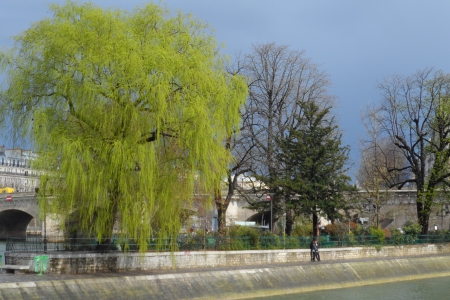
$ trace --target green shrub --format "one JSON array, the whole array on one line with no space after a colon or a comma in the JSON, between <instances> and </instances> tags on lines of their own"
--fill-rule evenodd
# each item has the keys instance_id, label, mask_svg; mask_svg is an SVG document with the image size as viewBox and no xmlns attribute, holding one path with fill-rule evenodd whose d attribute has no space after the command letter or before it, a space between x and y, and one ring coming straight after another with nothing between
<instances>
[{"instance_id":1,"label":"green shrub","mask_svg":"<svg viewBox=\"0 0 450 300\"><path fill-rule=\"evenodd\" d=\"M370 228L370 234L374 236L376 236L377 240L380 245L384 243L386 233L385 232L383 229L375 227L371 227L373 228Z\"/></svg>"},{"instance_id":2,"label":"green shrub","mask_svg":"<svg viewBox=\"0 0 450 300\"><path fill-rule=\"evenodd\" d=\"M234 241L230 247L239 248L243 247L243 249L260 249L260 231L255 228L244 226L231 226L228 231L228 235L237 241L235 243ZM229 249L232 250L242 250L240 249Z\"/></svg>"},{"instance_id":3,"label":"green shrub","mask_svg":"<svg viewBox=\"0 0 450 300\"><path fill-rule=\"evenodd\" d=\"M248 250L249 246L246 246L246 240L249 240L244 237L225 237L220 240L218 248L220 250L228 251L235 250Z\"/></svg>"},{"instance_id":4,"label":"green shrub","mask_svg":"<svg viewBox=\"0 0 450 300\"><path fill-rule=\"evenodd\" d=\"M355 236L356 235L352 232L350 232L347 234L347 238L349 246L350 246L354 245L356 241Z\"/></svg>"},{"instance_id":5,"label":"green shrub","mask_svg":"<svg viewBox=\"0 0 450 300\"><path fill-rule=\"evenodd\" d=\"M262 249L280 249L281 245L282 245L280 241L280 237L272 233L267 231L267 232L262 233L260 237L260 244Z\"/></svg>"},{"instance_id":6,"label":"green shrub","mask_svg":"<svg viewBox=\"0 0 450 300\"><path fill-rule=\"evenodd\" d=\"M395 245L400 245L404 243L404 234L398 229L392 229L391 232L391 238L394 242Z\"/></svg>"},{"instance_id":7,"label":"green shrub","mask_svg":"<svg viewBox=\"0 0 450 300\"><path fill-rule=\"evenodd\" d=\"M303 236L305 237L312 236L312 226L313 226L311 222L307 223L296 224L291 233L291 236Z\"/></svg>"},{"instance_id":8,"label":"green shrub","mask_svg":"<svg viewBox=\"0 0 450 300\"><path fill-rule=\"evenodd\" d=\"M300 240L298 236L284 236L286 237L282 237L280 241L281 242L283 243L284 248L289 249L296 249L300 248Z\"/></svg>"},{"instance_id":9,"label":"green shrub","mask_svg":"<svg viewBox=\"0 0 450 300\"><path fill-rule=\"evenodd\" d=\"M418 223L417 222L413 222L407 221L402 228L407 235L416 235L420 234L422 230L422 226Z\"/></svg>"},{"instance_id":10,"label":"green shrub","mask_svg":"<svg viewBox=\"0 0 450 300\"><path fill-rule=\"evenodd\" d=\"M407 221L402 228L404 230L405 234L404 241L409 244L410 244L414 243L417 239L417 235L421 233L422 229L421 225L416 222L413 222Z\"/></svg>"}]
</instances>

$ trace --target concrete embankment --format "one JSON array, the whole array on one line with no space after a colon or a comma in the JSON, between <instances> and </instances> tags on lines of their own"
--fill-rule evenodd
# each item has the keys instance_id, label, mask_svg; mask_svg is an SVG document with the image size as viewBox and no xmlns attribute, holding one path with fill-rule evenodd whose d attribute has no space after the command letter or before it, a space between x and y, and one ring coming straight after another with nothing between
<instances>
[{"instance_id":1,"label":"concrete embankment","mask_svg":"<svg viewBox=\"0 0 450 300\"><path fill-rule=\"evenodd\" d=\"M313 262L282 265L273 265L243 268L212 268L197 270L175 270L157 274L141 274L137 276L83 277L72 279L29 281L22 281L6 283L0 283L0 299L7 299L153 299L241 299L311 291L382 283L431 277L450 276L450 255L445 255L422 257L424 256L360 260L354 261ZM9 275L19 279L21 275Z\"/></svg>"}]
</instances>

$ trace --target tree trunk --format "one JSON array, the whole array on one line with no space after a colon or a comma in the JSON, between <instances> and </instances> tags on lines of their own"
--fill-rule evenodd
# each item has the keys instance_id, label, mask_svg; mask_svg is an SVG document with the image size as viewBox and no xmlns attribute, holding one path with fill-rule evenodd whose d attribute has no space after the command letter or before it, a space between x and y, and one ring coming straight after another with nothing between
<instances>
[{"instance_id":1,"label":"tree trunk","mask_svg":"<svg viewBox=\"0 0 450 300\"><path fill-rule=\"evenodd\" d=\"M422 230L421 234L428 234L429 220L430 213L431 211L431 207L433 202L433 198L432 191L427 191L425 195L421 196L421 199L417 198L417 209L418 221L421 226L422 226Z\"/></svg>"},{"instance_id":2,"label":"tree trunk","mask_svg":"<svg viewBox=\"0 0 450 300\"><path fill-rule=\"evenodd\" d=\"M286 225L285 234L289 236L290 236L292 232L293 221L292 210L290 209L286 209Z\"/></svg>"},{"instance_id":3,"label":"tree trunk","mask_svg":"<svg viewBox=\"0 0 450 300\"><path fill-rule=\"evenodd\" d=\"M227 224L226 223L226 212L230 202L232 194L229 193L225 199L224 201L219 193L216 193L215 199L216 207L218 214L218 232L221 233L225 232Z\"/></svg>"},{"instance_id":4,"label":"tree trunk","mask_svg":"<svg viewBox=\"0 0 450 300\"><path fill-rule=\"evenodd\" d=\"M315 213L313 213L313 228L312 233L313 231L313 237L314 237L318 238L319 236L318 219L319 221L318 215Z\"/></svg>"},{"instance_id":5,"label":"tree trunk","mask_svg":"<svg viewBox=\"0 0 450 300\"><path fill-rule=\"evenodd\" d=\"M226 209L223 204L219 204L218 206L217 204L218 218L218 230L219 232L223 232L226 228Z\"/></svg>"}]
</instances>

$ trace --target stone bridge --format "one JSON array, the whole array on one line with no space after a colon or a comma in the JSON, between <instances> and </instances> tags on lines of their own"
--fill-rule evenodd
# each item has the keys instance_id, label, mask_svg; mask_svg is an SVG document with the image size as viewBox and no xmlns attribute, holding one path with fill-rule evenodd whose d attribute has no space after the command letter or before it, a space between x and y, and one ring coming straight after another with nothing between
<instances>
[{"instance_id":1,"label":"stone bridge","mask_svg":"<svg viewBox=\"0 0 450 300\"><path fill-rule=\"evenodd\" d=\"M7 193L0 194L0 240L4 240L8 236L25 236L26 232L31 233L40 234L42 226L39 217L39 209L36 194L32 192L27 192L23 193L17 192L6 194Z\"/></svg>"}]
</instances>

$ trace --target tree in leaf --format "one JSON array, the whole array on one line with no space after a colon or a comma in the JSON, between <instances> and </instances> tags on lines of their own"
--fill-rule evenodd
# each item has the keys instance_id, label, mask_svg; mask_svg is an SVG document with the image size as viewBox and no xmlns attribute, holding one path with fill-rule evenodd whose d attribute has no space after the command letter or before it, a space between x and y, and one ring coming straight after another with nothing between
<instances>
[{"instance_id":1,"label":"tree in leaf","mask_svg":"<svg viewBox=\"0 0 450 300\"><path fill-rule=\"evenodd\" d=\"M334 119L331 115L329 106L321 108L314 102L303 102L302 106L304 114L298 119L299 127L295 129L291 129L284 138L278 140L279 152L277 156L282 165L278 177L277 185L281 186L286 199L286 206L294 210L297 215L312 215L314 236L318 236L318 223L322 215L333 222L342 218L342 213L349 209L344 197L344 192L349 192L354 189L350 182L350 177L346 175L349 147L342 145L341 139L342 135L339 131Z\"/></svg>"},{"instance_id":2,"label":"tree in leaf","mask_svg":"<svg viewBox=\"0 0 450 300\"><path fill-rule=\"evenodd\" d=\"M51 211L67 218L70 214L77 219L79 229L94 234L101 240L110 237L114 227L123 235L138 240L141 252L145 250L149 236L171 237L177 234L181 225L182 209L189 209L193 196L195 182L204 192L214 194L232 156L222 144L238 127L240 120L239 109L246 99L247 86L241 77L228 75L216 42L203 24L192 17L181 14L173 16L165 9L153 4L138 7L132 12L101 8L89 3L81 5L68 1L63 6L51 5L52 18L42 20L15 38L15 48L1 53L1 64L8 80L1 95L2 123L10 122L32 141L33 146L40 155L35 167L45 170L39 194L53 196L47 205Z\"/></svg>"}]
</instances>

